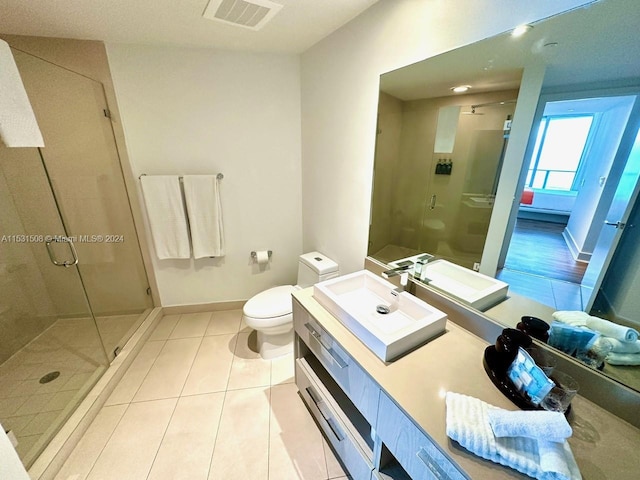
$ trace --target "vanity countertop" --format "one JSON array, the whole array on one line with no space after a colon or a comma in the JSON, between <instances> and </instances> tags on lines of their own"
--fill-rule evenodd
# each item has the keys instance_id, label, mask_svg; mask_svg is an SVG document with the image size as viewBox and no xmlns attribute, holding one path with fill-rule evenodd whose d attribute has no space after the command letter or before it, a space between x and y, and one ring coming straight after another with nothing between
<instances>
[{"instance_id":1,"label":"vanity countertop","mask_svg":"<svg viewBox=\"0 0 640 480\"><path fill-rule=\"evenodd\" d=\"M393 362L385 364L313 298L313 288L309 288L292 293L297 300L327 331L409 416L426 433L473 479L500 479L529 478L513 470L475 456L453 442L446 436L444 392L450 391L465 394L502 408L517 410L516 406L500 393L487 376L482 364L483 353L488 343L460 327L452 321L447 322L446 332L423 346ZM569 420L575 432L569 442L584 479L638 479L638 464L637 453L640 449L640 430L579 395L574 399Z\"/></svg>"}]
</instances>

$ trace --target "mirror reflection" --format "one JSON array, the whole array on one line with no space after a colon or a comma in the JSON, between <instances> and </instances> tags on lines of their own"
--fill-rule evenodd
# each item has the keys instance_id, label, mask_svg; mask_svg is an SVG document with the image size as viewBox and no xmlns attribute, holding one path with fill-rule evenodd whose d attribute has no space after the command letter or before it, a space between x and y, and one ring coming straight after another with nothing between
<instances>
[{"instance_id":1,"label":"mirror reflection","mask_svg":"<svg viewBox=\"0 0 640 480\"><path fill-rule=\"evenodd\" d=\"M431 253L436 261L447 262L496 277L510 285L506 299L496 304L481 305L483 312L507 326L515 327L523 315L535 316L551 324L557 311L569 311L610 320L615 325L640 329L640 227L640 208L636 207L640 172L640 64L627 54L640 48L633 26L640 23L640 7L632 0L606 1L537 23L525 36L517 39L505 34L381 75L368 255L395 267L398 261ZM640 351L635 344L611 347L626 350L623 365L604 362L602 372L640 391ZM504 164L518 128L529 131L525 155L519 155L516 176ZM539 99L536 115L519 114L517 101L532 95ZM536 90L522 79L543 64L545 68L541 90ZM422 273L422 282L460 299L432 277ZM513 182L516 194L505 201L498 189ZM499 229L504 240L501 245L486 238L490 229ZM475 287L458 277L458 283L468 290ZM575 357L577 349L556 345ZM451 89L459 86L471 87L458 94ZM498 263L486 260L494 255Z\"/></svg>"}]
</instances>

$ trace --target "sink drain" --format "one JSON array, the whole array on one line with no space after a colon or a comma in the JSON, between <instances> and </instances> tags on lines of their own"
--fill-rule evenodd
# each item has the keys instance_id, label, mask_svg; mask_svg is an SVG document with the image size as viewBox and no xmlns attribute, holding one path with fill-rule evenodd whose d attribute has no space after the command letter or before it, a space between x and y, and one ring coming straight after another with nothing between
<instances>
[{"instance_id":1,"label":"sink drain","mask_svg":"<svg viewBox=\"0 0 640 480\"><path fill-rule=\"evenodd\" d=\"M376 308L377 313L384 315L390 313L390 310L388 306L381 304L379 305L377 305Z\"/></svg>"},{"instance_id":2,"label":"sink drain","mask_svg":"<svg viewBox=\"0 0 640 480\"><path fill-rule=\"evenodd\" d=\"M59 371L54 371L46 374L42 377L40 378L39 383L41 384L45 384L50 382L54 380L59 377L60 373Z\"/></svg>"}]
</instances>

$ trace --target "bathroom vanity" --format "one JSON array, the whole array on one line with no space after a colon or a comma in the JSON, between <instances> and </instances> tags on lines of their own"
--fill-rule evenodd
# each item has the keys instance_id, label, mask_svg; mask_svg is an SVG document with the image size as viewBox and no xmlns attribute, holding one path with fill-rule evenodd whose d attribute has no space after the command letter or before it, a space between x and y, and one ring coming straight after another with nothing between
<instances>
[{"instance_id":1,"label":"bathroom vanity","mask_svg":"<svg viewBox=\"0 0 640 480\"><path fill-rule=\"evenodd\" d=\"M514 410L515 406L494 387L483 369L482 358L487 342L460 327L455 320L460 312L450 311L445 333L391 363L382 361L331 314L314 299L312 288L293 292L293 309L295 336L295 375L300 394L335 453L354 480L425 479L500 479L529 478L513 470L477 457L450 440L445 431L445 393L449 391L470 395L499 407ZM637 452L640 447L640 430L582 397L577 397L573 403L573 413L569 419L575 431L570 443L583 477L588 479L605 478L632 479L638 476Z\"/></svg>"}]
</instances>

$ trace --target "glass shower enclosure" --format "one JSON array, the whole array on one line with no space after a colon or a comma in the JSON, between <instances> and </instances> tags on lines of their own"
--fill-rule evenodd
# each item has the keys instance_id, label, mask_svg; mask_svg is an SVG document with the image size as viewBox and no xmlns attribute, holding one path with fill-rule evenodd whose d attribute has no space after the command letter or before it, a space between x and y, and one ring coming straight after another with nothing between
<instances>
[{"instance_id":1,"label":"glass shower enclosure","mask_svg":"<svg viewBox=\"0 0 640 480\"><path fill-rule=\"evenodd\" d=\"M152 308L152 301L103 90L101 83L23 52L12 50L45 140L45 148L0 148L0 424L18 438L17 450L25 466L29 467L107 368L119 350Z\"/></svg>"}]
</instances>

